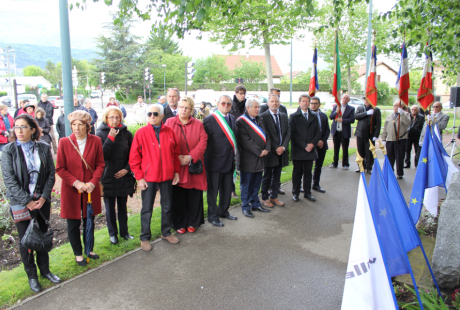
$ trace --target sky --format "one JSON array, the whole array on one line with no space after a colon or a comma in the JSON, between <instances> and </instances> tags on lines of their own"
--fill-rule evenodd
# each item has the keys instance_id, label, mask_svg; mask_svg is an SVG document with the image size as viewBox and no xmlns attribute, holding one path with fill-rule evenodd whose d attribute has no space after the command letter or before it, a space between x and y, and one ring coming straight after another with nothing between
<instances>
[{"instance_id":1,"label":"sky","mask_svg":"<svg viewBox=\"0 0 460 310\"><path fill-rule=\"evenodd\" d=\"M0 15L0 41L12 44L17 43L44 45L60 47L59 0L1 0ZM95 3L91 0L87 0L86 9L82 10L75 8L69 13L69 23L72 48L87 49L95 49L95 38L100 34L105 34L104 25L111 22L110 12L115 12L118 0L114 0L115 5L110 7L106 6L102 1ZM179 42L184 55L189 56L194 60L215 54L220 55L229 55L228 49L214 42L210 42L205 33L202 40L195 39L198 33L196 30ZM293 40L293 71L305 71L310 68L313 54L311 43L313 35L304 30L304 38L299 40ZM271 45L271 52L284 74L289 73L289 68L291 49L290 45ZM133 33L144 38L148 37L151 29L152 21L139 21L134 25ZM397 0L374 0L374 7L380 12L389 11ZM264 55L263 49L253 49L248 51L252 55ZM149 0L138 0L141 6L147 4ZM320 59L317 68L322 69L326 65L322 64ZM245 55L248 50L241 50L240 54ZM67 0L74 4L77 0ZM397 69L398 64L391 64Z\"/></svg>"}]
</instances>

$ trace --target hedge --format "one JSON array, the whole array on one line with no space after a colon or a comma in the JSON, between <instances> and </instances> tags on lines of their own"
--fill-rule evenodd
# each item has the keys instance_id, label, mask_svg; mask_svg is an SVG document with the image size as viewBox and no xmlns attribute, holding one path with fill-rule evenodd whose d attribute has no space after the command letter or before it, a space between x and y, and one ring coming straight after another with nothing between
<instances>
[{"instance_id":1,"label":"hedge","mask_svg":"<svg viewBox=\"0 0 460 310\"><path fill-rule=\"evenodd\" d=\"M193 83L192 85L188 85L187 88L188 91L195 91L201 89L212 89L216 91L233 91L238 84L236 83ZM244 85L248 91L267 91L267 83L244 83ZM309 89L309 84L292 84L292 91L303 91L307 92ZM180 91L185 91L185 83L166 83L166 89L172 88L176 88ZM290 91L290 84L281 83L279 84L274 84L274 87L281 89L281 91ZM157 84L153 86L152 92L162 93L164 88L164 84ZM332 87L328 84L320 84L318 88L322 91L331 91Z\"/></svg>"}]
</instances>

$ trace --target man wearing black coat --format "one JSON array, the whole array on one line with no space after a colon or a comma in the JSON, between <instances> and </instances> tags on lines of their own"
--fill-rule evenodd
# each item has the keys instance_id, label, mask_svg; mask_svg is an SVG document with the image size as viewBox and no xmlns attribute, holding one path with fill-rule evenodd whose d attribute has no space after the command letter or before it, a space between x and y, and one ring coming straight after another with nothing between
<instances>
[{"instance_id":1,"label":"man wearing black coat","mask_svg":"<svg viewBox=\"0 0 460 310\"><path fill-rule=\"evenodd\" d=\"M54 122L53 118L54 114L54 108L51 102L48 101L48 97L46 93L42 93L41 96L41 101L37 104L39 105L36 106L41 108L45 111L46 115L46 119L48 119L50 126L51 144L55 154L56 153L57 155L57 147L56 140L54 132Z\"/></svg>"},{"instance_id":2,"label":"man wearing black coat","mask_svg":"<svg viewBox=\"0 0 460 310\"><path fill-rule=\"evenodd\" d=\"M331 131L333 137L334 151L333 163L329 166L332 168L337 168L338 164L340 147L342 147L342 151L343 155L342 160L342 167L345 171L349 169L349 159L348 148L351 136L351 124L353 124L355 120L355 108L348 105L350 99L349 95L345 94L341 100L341 110L337 112L337 104L333 109L329 117L333 121Z\"/></svg>"},{"instance_id":3,"label":"man wearing black coat","mask_svg":"<svg viewBox=\"0 0 460 310\"><path fill-rule=\"evenodd\" d=\"M258 195L262 179L262 174L264 170L264 157L270 152L270 137L266 133L265 125L263 119L258 115L259 109L259 102L255 99L250 99L246 101L246 112L236 120L236 134L238 147L237 158L237 168L240 172L240 180L242 207L242 212L246 217L253 218L254 216L251 211L269 212L269 210L262 207L259 200Z\"/></svg>"},{"instance_id":4,"label":"man wearing black coat","mask_svg":"<svg viewBox=\"0 0 460 310\"><path fill-rule=\"evenodd\" d=\"M412 145L414 146L415 156L414 163L416 168L417 168L420 152L420 147L419 142L421 134L425 120L423 116L419 114L419 109L417 105L413 105L411 108L411 122L408 128L409 133L408 138L406 143L405 158L405 164L404 168L410 168L411 162L411 153Z\"/></svg>"},{"instance_id":5,"label":"man wearing black coat","mask_svg":"<svg viewBox=\"0 0 460 310\"><path fill-rule=\"evenodd\" d=\"M321 130L317 116L309 110L310 102L310 95L304 94L299 97L299 109L294 113L290 117L291 141L291 158L293 162L292 182L293 186L293 200L298 203L299 199L300 190L302 174L303 175L304 193L304 197L311 201L317 201L311 194L312 171L313 161L318 158L317 151L317 145L321 138Z\"/></svg>"},{"instance_id":6,"label":"man wearing black coat","mask_svg":"<svg viewBox=\"0 0 460 310\"><path fill-rule=\"evenodd\" d=\"M65 116L63 108L60 108L61 115L59 117L56 124L56 129L59 135L59 140L62 138L66 137L65 126Z\"/></svg>"},{"instance_id":7,"label":"man wearing black coat","mask_svg":"<svg viewBox=\"0 0 460 310\"><path fill-rule=\"evenodd\" d=\"M272 88L271 90L270 88L270 93L269 97L273 94L278 96L278 97L280 101L280 97L281 91L279 88ZM264 104L266 105L261 105L260 108L259 114L265 113L269 108L268 104ZM284 105L280 103L279 110L279 111L288 115L287 110L287 109Z\"/></svg>"},{"instance_id":8,"label":"man wearing black coat","mask_svg":"<svg viewBox=\"0 0 460 310\"><path fill-rule=\"evenodd\" d=\"M284 206L284 202L278 201L278 190L280 187L281 168L288 165L288 150L290 139L290 134L289 121L287 115L279 110L280 103L277 95L270 94L268 103L270 110L265 112L260 115L264 121L267 136L269 136L271 149L267 156L264 157L264 164L265 168L262 180L262 203L267 207L280 206ZM268 192L269 188L273 189L271 190L270 197Z\"/></svg>"},{"instance_id":9,"label":"man wearing black coat","mask_svg":"<svg viewBox=\"0 0 460 310\"><path fill-rule=\"evenodd\" d=\"M330 133L330 128L328 119L327 115L320 110L321 103L320 98L315 96L311 98L311 102L310 105L312 113L315 113L318 118L319 123L321 130L321 137L317 145L317 149L318 157L315 161L315 164L313 178L313 184L312 189L325 194L325 190L321 188L320 183L319 185L321 172L326 153L328 149L328 140Z\"/></svg>"},{"instance_id":10,"label":"man wearing black coat","mask_svg":"<svg viewBox=\"0 0 460 310\"><path fill-rule=\"evenodd\" d=\"M167 119L174 117L178 114L178 104L180 97L180 91L175 88L173 89L169 89L167 93L167 101L168 103L164 109L164 114L163 123L166 123Z\"/></svg>"},{"instance_id":11,"label":"man wearing black coat","mask_svg":"<svg viewBox=\"0 0 460 310\"><path fill-rule=\"evenodd\" d=\"M229 113L233 102L229 96L224 95L219 98L219 102L217 105L218 111L206 117L203 121L204 128L208 136L207 147L204 156L204 164L206 168L207 185L208 221L215 226L220 227L224 226L219 217L231 220L236 220L237 218L228 212L231 200L231 189L233 182L233 175L235 167L234 160L236 153L235 120L233 116ZM219 206L216 202L219 194Z\"/></svg>"},{"instance_id":12,"label":"man wearing black coat","mask_svg":"<svg viewBox=\"0 0 460 310\"><path fill-rule=\"evenodd\" d=\"M97 122L98 117L97 113L92 107L92 103L90 99L87 99L85 103L86 108L87 110L90 114L92 118L91 125L90 123L91 129L90 133L94 135L95 133L95 125Z\"/></svg>"},{"instance_id":13,"label":"man wearing black coat","mask_svg":"<svg viewBox=\"0 0 460 310\"><path fill-rule=\"evenodd\" d=\"M371 173L374 162L373 153L369 150L370 144L370 140L373 145L375 145L375 140L377 140L380 134L381 126L381 114L380 109L376 107L374 108L368 100L364 97L365 105L357 107L355 114L355 118L358 122L357 127L355 133L358 152L360 156L364 158L363 166L367 173ZM359 166L356 172L360 172Z\"/></svg>"}]
</instances>

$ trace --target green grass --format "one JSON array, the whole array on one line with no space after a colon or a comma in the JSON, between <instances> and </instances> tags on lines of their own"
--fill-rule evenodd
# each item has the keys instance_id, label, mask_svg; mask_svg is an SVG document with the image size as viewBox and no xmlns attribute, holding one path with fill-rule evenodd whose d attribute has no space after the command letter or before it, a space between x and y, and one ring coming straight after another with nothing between
<instances>
[{"instance_id":1,"label":"green grass","mask_svg":"<svg viewBox=\"0 0 460 310\"><path fill-rule=\"evenodd\" d=\"M72 278L86 271L99 266L105 262L110 261L130 251L140 247L140 241L138 238L141 229L140 224L140 214L135 214L128 217L128 225L130 233L135 236L135 240L129 240L119 239L118 245L112 245L110 242L107 228L102 229L95 232L95 252L102 258L98 260L90 260L90 263L85 267L78 266L75 262L75 257L69 243L63 245L50 251L50 270L57 275L64 281ZM27 277L22 264L12 270L0 272L0 309L9 306L33 294L29 287ZM154 208L151 223L152 239L160 238L161 208ZM291 180L293 164L283 168L281 176L281 184ZM323 166L326 167L332 163L333 151L331 148L327 153ZM53 285L49 280L40 277L39 280L43 289ZM234 206L241 203L241 199L231 199L231 205ZM204 200L205 218L207 213L207 209L206 192L204 194ZM350 156L356 152L356 149L350 147L349 152ZM239 195L239 179L236 183L237 192ZM340 158L342 158L341 151Z\"/></svg>"}]
</instances>

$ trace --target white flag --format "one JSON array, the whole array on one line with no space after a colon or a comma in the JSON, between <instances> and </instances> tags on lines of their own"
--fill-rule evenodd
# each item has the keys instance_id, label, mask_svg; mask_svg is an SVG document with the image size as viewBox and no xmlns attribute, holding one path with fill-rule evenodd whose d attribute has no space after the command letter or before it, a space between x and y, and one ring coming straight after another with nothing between
<instances>
[{"instance_id":1,"label":"white flag","mask_svg":"<svg viewBox=\"0 0 460 310\"><path fill-rule=\"evenodd\" d=\"M370 209L366 187L361 174L359 185L355 218L352 237L344 291L341 310L369 310L398 309L392 285L388 276L382 256Z\"/></svg>"}]
</instances>

